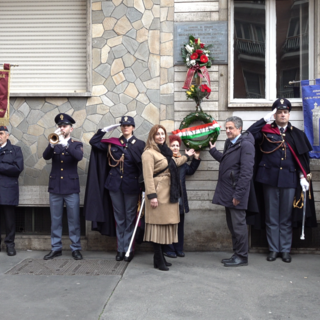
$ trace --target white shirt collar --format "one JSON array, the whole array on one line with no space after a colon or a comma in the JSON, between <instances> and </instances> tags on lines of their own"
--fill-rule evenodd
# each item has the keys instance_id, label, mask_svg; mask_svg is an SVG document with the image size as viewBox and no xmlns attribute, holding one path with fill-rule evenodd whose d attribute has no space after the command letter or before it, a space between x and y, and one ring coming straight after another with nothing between
<instances>
[{"instance_id":1,"label":"white shirt collar","mask_svg":"<svg viewBox=\"0 0 320 320\"><path fill-rule=\"evenodd\" d=\"M1 146L0 147L3 148L7 145L7 142L6 142Z\"/></svg>"}]
</instances>

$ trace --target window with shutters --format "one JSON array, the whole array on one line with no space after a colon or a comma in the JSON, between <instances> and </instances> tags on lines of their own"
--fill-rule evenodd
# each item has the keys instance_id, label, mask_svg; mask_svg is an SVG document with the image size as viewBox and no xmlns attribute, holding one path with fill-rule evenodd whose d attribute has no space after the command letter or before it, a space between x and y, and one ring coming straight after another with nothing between
<instances>
[{"instance_id":1,"label":"window with shutters","mask_svg":"<svg viewBox=\"0 0 320 320\"><path fill-rule=\"evenodd\" d=\"M89 96L91 90L90 45L90 32L91 0L0 0L0 7L1 16L0 23L0 64L7 63L19 66L12 68L10 87L11 96Z\"/></svg>"},{"instance_id":2,"label":"window with shutters","mask_svg":"<svg viewBox=\"0 0 320 320\"><path fill-rule=\"evenodd\" d=\"M289 84L290 81L297 80L314 79L314 0L253 0L249 1L241 0L231 0L230 29L229 39L230 43L229 78L229 106L255 106L273 102L276 98L283 97L287 98L294 102L301 103L300 83Z\"/></svg>"}]
</instances>

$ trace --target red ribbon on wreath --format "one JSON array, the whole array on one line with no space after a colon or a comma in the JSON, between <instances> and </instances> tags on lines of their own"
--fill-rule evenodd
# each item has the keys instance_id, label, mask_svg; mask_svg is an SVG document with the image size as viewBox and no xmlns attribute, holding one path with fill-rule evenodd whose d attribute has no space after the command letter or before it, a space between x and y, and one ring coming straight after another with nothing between
<instances>
[{"instance_id":1,"label":"red ribbon on wreath","mask_svg":"<svg viewBox=\"0 0 320 320\"><path fill-rule=\"evenodd\" d=\"M189 89L191 85L192 80L195 73L196 72L202 77L204 76L208 83L209 87L211 86L210 83L210 78L209 73L205 65L201 67L198 65L196 65L189 68L187 74L184 84L183 89ZM207 97L209 97L210 93L209 94Z\"/></svg>"}]
</instances>

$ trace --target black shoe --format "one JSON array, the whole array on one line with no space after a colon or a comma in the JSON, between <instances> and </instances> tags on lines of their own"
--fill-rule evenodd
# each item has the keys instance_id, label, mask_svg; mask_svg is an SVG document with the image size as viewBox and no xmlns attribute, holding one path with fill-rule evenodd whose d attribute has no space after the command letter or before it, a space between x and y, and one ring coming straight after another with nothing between
<instances>
[{"instance_id":1,"label":"black shoe","mask_svg":"<svg viewBox=\"0 0 320 320\"><path fill-rule=\"evenodd\" d=\"M49 252L50 253L44 256L44 260L54 259L52 258L54 258L62 255L62 251L61 250L59 251L52 251L52 250Z\"/></svg>"},{"instance_id":2,"label":"black shoe","mask_svg":"<svg viewBox=\"0 0 320 320\"><path fill-rule=\"evenodd\" d=\"M177 254L174 252L163 252L164 256L167 256L169 258L177 258Z\"/></svg>"},{"instance_id":3,"label":"black shoe","mask_svg":"<svg viewBox=\"0 0 320 320\"><path fill-rule=\"evenodd\" d=\"M10 256L15 256L16 255L16 251L14 247L7 247L6 252L7 250L7 255Z\"/></svg>"},{"instance_id":4,"label":"black shoe","mask_svg":"<svg viewBox=\"0 0 320 320\"><path fill-rule=\"evenodd\" d=\"M116 261L120 261L124 260L125 254L125 252L117 252L116 259Z\"/></svg>"},{"instance_id":5,"label":"black shoe","mask_svg":"<svg viewBox=\"0 0 320 320\"><path fill-rule=\"evenodd\" d=\"M221 264L222 262L223 264L229 262L231 262L232 261L234 257L235 257L237 256L233 255L229 258L226 258L221 260Z\"/></svg>"},{"instance_id":6,"label":"black shoe","mask_svg":"<svg viewBox=\"0 0 320 320\"><path fill-rule=\"evenodd\" d=\"M164 256L163 257L164 261L166 266L169 267L167 266L172 266L172 263L167 262Z\"/></svg>"},{"instance_id":7,"label":"black shoe","mask_svg":"<svg viewBox=\"0 0 320 320\"><path fill-rule=\"evenodd\" d=\"M224 266L226 267L230 267L247 266L248 264L248 259L243 259L237 256L236 256L234 257L233 257L232 261L231 261L224 263Z\"/></svg>"},{"instance_id":8,"label":"black shoe","mask_svg":"<svg viewBox=\"0 0 320 320\"><path fill-rule=\"evenodd\" d=\"M81 252L78 250L74 250L72 253L72 257L76 260L82 260L83 258Z\"/></svg>"},{"instance_id":9,"label":"black shoe","mask_svg":"<svg viewBox=\"0 0 320 320\"><path fill-rule=\"evenodd\" d=\"M154 249L154 268L157 268L162 271L168 271L169 269L166 265L164 258L164 256L162 250L162 245L157 243L153 243Z\"/></svg>"},{"instance_id":10,"label":"black shoe","mask_svg":"<svg viewBox=\"0 0 320 320\"><path fill-rule=\"evenodd\" d=\"M287 252L283 252L282 255L282 261L288 263L290 263L292 259L291 258L290 254Z\"/></svg>"},{"instance_id":11,"label":"black shoe","mask_svg":"<svg viewBox=\"0 0 320 320\"><path fill-rule=\"evenodd\" d=\"M185 257L185 253L182 251L177 251L176 254L178 257Z\"/></svg>"},{"instance_id":12,"label":"black shoe","mask_svg":"<svg viewBox=\"0 0 320 320\"><path fill-rule=\"evenodd\" d=\"M270 261L275 261L278 256L279 258L279 254L280 253L276 252L271 251L268 255L267 259L265 260Z\"/></svg>"},{"instance_id":13,"label":"black shoe","mask_svg":"<svg viewBox=\"0 0 320 320\"><path fill-rule=\"evenodd\" d=\"M133 259L134 255L134 252L132 252L134 251L130 252L129 257L125 256L124 259L124 261L129 262Z\"/></svg>"}]
</instances>

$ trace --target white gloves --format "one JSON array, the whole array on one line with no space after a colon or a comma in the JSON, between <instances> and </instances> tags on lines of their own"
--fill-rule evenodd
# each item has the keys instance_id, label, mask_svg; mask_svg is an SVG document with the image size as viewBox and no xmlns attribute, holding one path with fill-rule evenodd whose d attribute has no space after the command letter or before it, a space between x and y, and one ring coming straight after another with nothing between
<instances>
[{"instance_id":1,"label":"white gloves","mask_svg":"<svg viewBox=\"0 0 320 320\"><path fill-rule=\"evenodd\" d=\"M304 178L301 178L300 180L300 184L302 188L303 193L304 192L309 190L309 185L308 181Z\"/></svg>"},{"instance_id":2,"label":"white gloves","mask_svg":"<svg viewBox=\"0 0 320 320\"><path fill-rule=\"evenodd\" d=\"M269 121L274 119L273 115L277 112L277 108L275 108L272 112L268 113L264 118L265 123L266 122L270 122Z\"/></svg>"},{"instance_id":3,"label":"white gloves","mask_svg":"<svg viewBox=\"0 0 320 320\"><path fill-rule=\"evenodd\" d=\"M101 131L106 132L106 133L112 131L121 125L119 124L113 124L115 125L111 125L102 129Z\"/></svg>"},{"instance_id":4,"label":"white gloves","mask_svg":"<svg viewBox=\"0 0 320 320\"><path fill-rule=\"evenodd\" d=\"M55 133L59 135L59 140L58 144L63 145L61 146L66 147L68 144L68 140L70 139L65 139L63 134L62 133L60 128L55 131Z\"/></svg>"}]
</instances>

